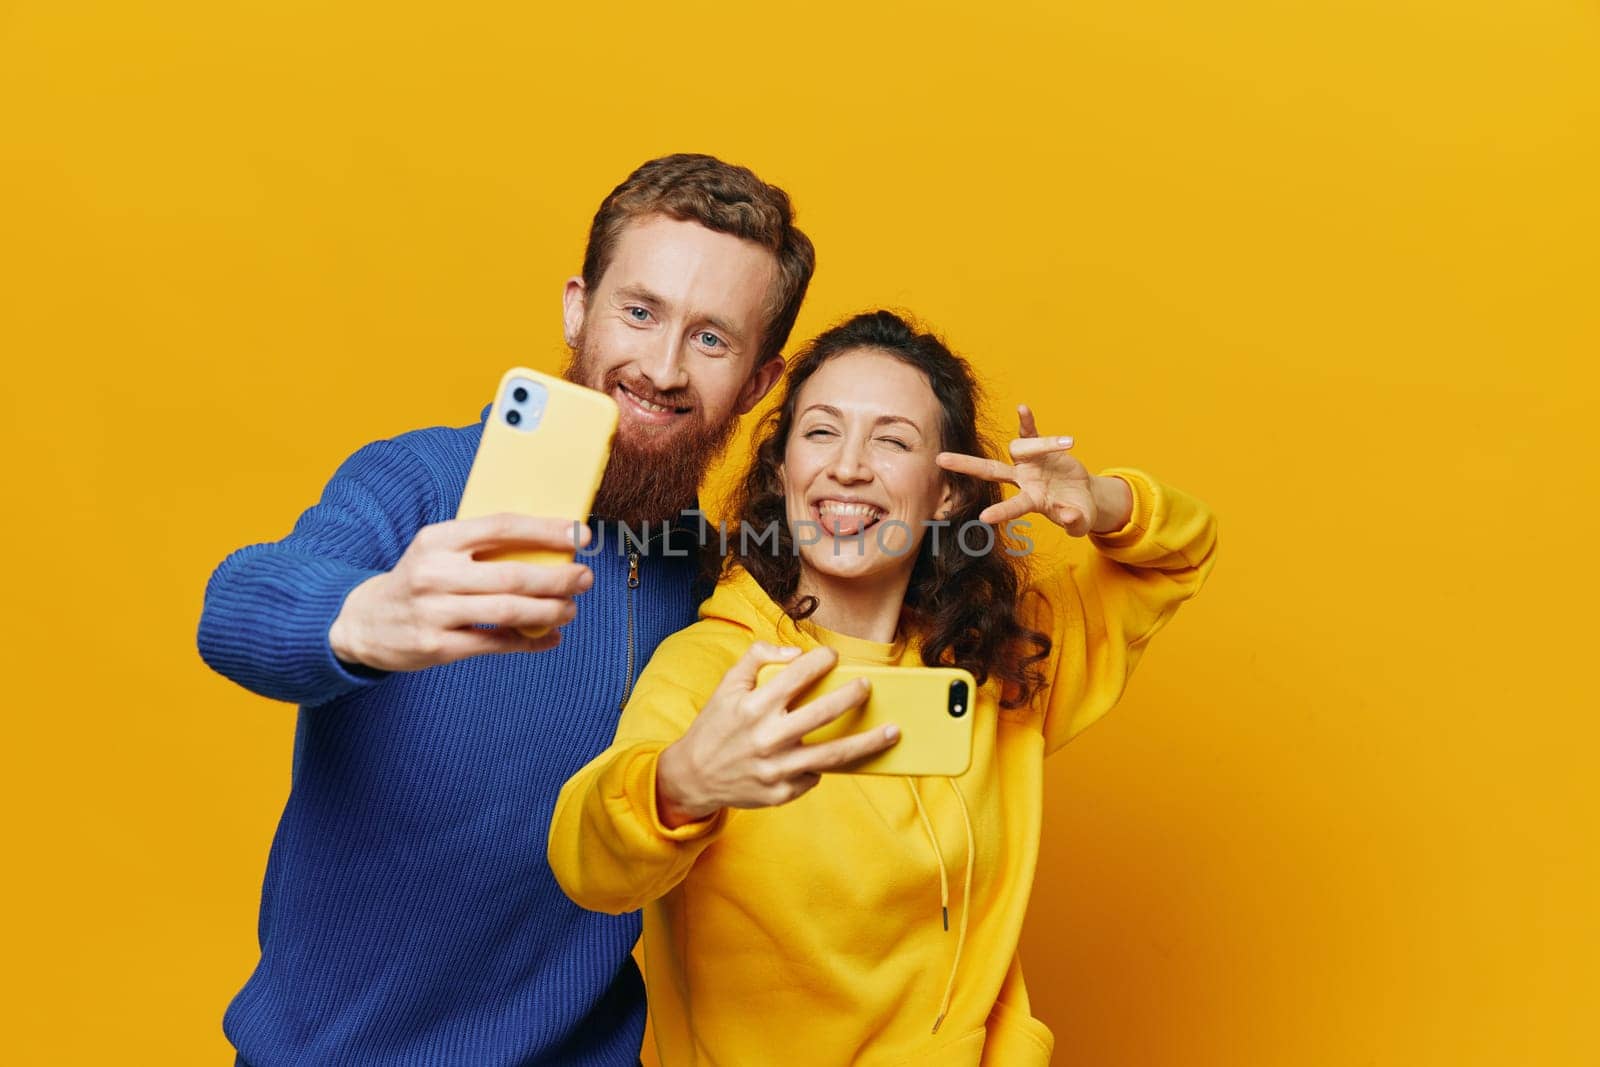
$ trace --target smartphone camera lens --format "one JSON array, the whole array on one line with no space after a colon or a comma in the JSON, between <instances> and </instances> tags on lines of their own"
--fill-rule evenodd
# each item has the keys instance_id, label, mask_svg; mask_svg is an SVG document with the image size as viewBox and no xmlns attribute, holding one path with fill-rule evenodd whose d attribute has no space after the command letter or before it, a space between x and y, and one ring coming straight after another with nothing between
<instances>
[{"instance_id":1,"label":"smartphone camera lens","mask_svg":"<svg viewBox=\"0 0 1600 1067\"><path fill-rule=\"evenodd\" d=\"M519 377L507 382L497 399L503 410L503 422L524 434L535 432L541 425L547 404L547 387L538 381L527 377Z\"/></svg>"},{"instance_id":2,"label":"smartphone camera lens","mask_svg":"<svg viewBox=\"0 0 1600 1067\"><path fill-rule=\"evenodd\" d=\"M966 681L956 680L950 683L948 710L951 717L959 718L965 715L969 701L969 693Z\"/></svg>"}]
</instances>

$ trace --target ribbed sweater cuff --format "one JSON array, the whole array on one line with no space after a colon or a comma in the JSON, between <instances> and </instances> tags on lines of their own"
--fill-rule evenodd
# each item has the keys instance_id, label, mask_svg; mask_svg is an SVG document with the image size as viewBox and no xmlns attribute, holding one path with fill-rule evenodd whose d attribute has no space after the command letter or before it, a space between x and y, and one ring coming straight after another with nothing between
<instances>
[{"instance_id":1,"label":"ribbed sweater cuff","mask_svg":"<svg viewBox=\"0 0 1600 1067\"><path fill-rule=\"evenodd\" d=\"M340 662L329 644L329 632L349 593L359 584L382 571L359 568L346 563L314 557L302 557L292 570L258 573L254 581L221 586L213 594L217 601L207 608L229 624L214 634L218 669L255 691L307 706L317 706L382 680L389 673Z\"/></svg>"},{"instance_id":2,"label":"ribbed sweater cuff","mask_svg":"<svg viewBox=\"0 0 1600 1067\"><path fill-rule=\"evenodd\" d=\"M308 692L329 693L319 704L383 680L390 673L357 664L346 664L335 656L329 640L329 633L349 594L357 585L382 572L329 563L325 568L314 568L304 575L307 584L301 591L299 609L284 631L290 655L289 672L291 678L302 679Z\"/></svg>"}]
</instances>

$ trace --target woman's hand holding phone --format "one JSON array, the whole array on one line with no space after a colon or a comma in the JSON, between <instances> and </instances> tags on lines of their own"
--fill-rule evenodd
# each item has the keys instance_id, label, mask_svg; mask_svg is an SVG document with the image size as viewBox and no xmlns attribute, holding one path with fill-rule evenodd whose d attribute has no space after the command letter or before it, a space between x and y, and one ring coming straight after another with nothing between
<instances>
[{"instance_id":1,"label":"woman's hand holding phone","mask_svg":"<svg viewBox=\"0 0 1600 1067\"><path fill-rule=\"evenodd\" d=\"M802 654L757 641L730 669L683 737L662 751L657 763L657 806L663 823L672 828L706 818L725 807L754 808L775 806L790 802L819 784L820 775L883 751L900 739L894 724L815 745L802 744L802 737L866 701L869 683L862 678L789 711L789 703L835 666L837 653L822 647ZM788 667L767 684L757 685L757 671L767 663L789 663Z\"/></svg>"},{"instance_id":2,"label":"woman's hand holding phone","mask_svg":"<svg viewBox=\"0 0 1600 1067\"><path fill-rule=\"evenodd\" d=\"M548 650L560 642L558 627L575 617L575 597L593 585L593 573L580 563L546 564L476 558L482 554L518 549L541 549L569 554L589 540L588 527L566 520L505 513L442 522L421 529L392 570L368 579L351 591L329 631L329 644L339 660L385 671L411 671L490 653ZM537 639L524 636L518 629L536 630L551 628Z\"/></svg>"}]
</instances>

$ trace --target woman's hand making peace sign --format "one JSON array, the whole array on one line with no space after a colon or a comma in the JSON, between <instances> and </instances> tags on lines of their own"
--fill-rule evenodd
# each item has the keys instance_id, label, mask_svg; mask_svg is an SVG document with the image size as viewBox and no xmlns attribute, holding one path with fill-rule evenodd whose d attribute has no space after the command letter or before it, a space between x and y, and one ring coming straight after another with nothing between
<instances>
[{"instance_id":1,"label":"woman's hand making peace sign","mask_svg":"<svg viewBox=\"0 0 1600 1067\"><path fill-rule=\"evenodd\" d=\"M1127 524L1132 515L1133 499L1129 486L1122 478L1094 476L1069 452L1074 442L1072 437L1039 437L1032 411L1025 405L1018 405L1019 436L1008 445L1013 464L952 452L940 452L936 462L945 470L1016 486L1019 491L1011 498L986 508L978 518L985 523L1002 524L1034 511L1045 516L1074 536L1112 532Z\"/></svg>"}]
</instances>

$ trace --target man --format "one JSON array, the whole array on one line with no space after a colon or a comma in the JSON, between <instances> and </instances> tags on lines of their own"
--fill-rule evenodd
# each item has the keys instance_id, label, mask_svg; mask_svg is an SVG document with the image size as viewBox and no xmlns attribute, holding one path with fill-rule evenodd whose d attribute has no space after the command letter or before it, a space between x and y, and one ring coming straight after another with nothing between
<instances>
[{"instance_id":1,"label":"man","mask_svg":"<svg viewBox=\"0 0 1600 1067\"><path fill-rule=\"evenodd\" d=\"M788 196L748 171L703 155L676 155L645 163L607 197L593 220L581 276L565 283L563 328L572 356L566 377L614 396L622 412L613 452L584 541L600 549L559 567L476 559L485 549L572 546L572 525L553 518L502 516L453 520L483 427L424 429L366 446L348 459L284 541L243 548L226 558L209 581L199 632L200 653L213 668L261 695L300 703L291 791L268 858L260 918L261 961L223 1019L225 1031L250 1067L331 1063L455 1065L636 1064L646 1015L641 980L630 956L640 922L581 910L558 889L546 863L546 835L559 787L611 741L620 705L657 643L695 617L694 553L665 557L605 520L657 525L692 506L700 478L737 424L781 376L784 347L814 268L812 244L794 225ZM535 640L517 630L563 627Z\"/></svg>"}]
</instances>

